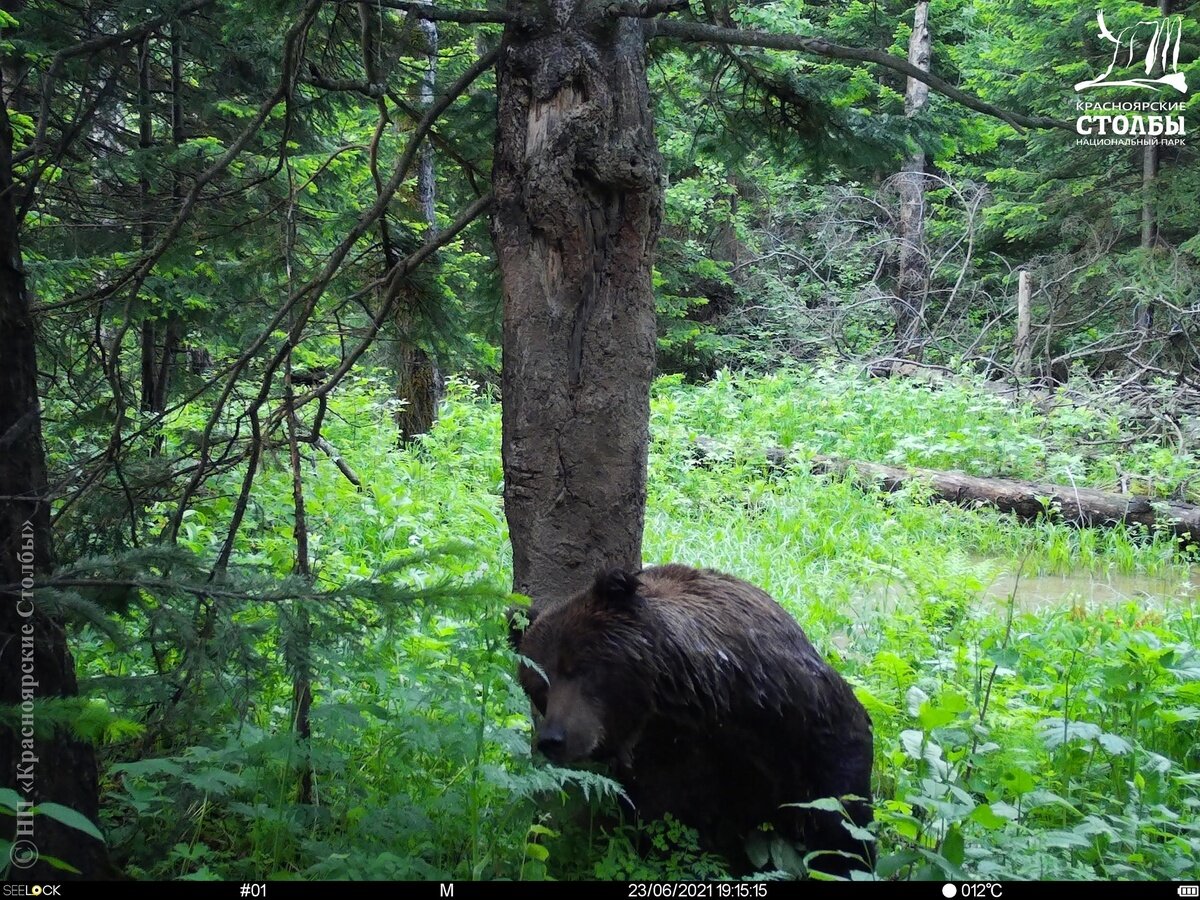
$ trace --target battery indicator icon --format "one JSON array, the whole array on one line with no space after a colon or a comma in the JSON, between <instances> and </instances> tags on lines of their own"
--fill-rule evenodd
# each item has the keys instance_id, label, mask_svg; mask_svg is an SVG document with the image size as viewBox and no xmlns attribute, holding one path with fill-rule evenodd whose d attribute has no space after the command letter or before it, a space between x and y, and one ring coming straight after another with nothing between
<instances>
[{"instance_id":1,"label":"battery indicator icon","mask_svg":"<svg viewBox=\"0 0 1200 900\"><path fill-rule=\"evenodd\" d=\"M1178 896L1184 898L1193 898L1200 897L1200 885L1188 884L1190 885L1179 885L1177 889Z\"/></svg>"}]
</instances>

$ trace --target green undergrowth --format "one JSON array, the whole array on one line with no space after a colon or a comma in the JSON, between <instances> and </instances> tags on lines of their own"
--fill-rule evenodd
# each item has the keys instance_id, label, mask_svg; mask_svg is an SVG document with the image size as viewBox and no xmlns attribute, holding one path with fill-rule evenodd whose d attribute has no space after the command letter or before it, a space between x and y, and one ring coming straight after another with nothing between
<instances>
[{"instance_id":1,"label":"green undergrowth","mask_svg":"<svg viewBox=\"0 0 1200 900\"><path fill-rule=\"evenodd\" d=\"M872 380L832 369L765 377L720 376L701 386L664 378L655 385L645 554L648 564L673 560L723 569L760 584L787 606L856 689L875 720L878 878L1196 878L1200 856L1200 639L1189 551L1171 539L1120 529L1078 531L1048 519L1024 526L996 513L931 503L919 487L883 496L871 486L812 473L804 461L817 455L1106 487L1132 472L1157 495L1186 494L1200 467L1195 456L1148 442L1108 442L1125 427L1119 413L1074 406L1049 414L992 396L967 380L938 385ZM641 831L613 825L617 788L600 773L559 771L530 759L528 713L504 638L510 557L502 508L498 401L455 381L434 432L410 449L396 450L385 383L364 376L343 386L323 432L364 481L359 493L323 455L304 462L318 602L251 599L217 606L228 627L196 654L192 596L149 592L110 620L117 628L82 627L74 644L102 755L104 822L115 858L134 876L202 878L717 878L723 871L676 822ZM290 476L285 455L266 460L234 551L232 572L290 573L293 563ZM1158 586L1156 596L1105 607L1068 597L1032 612L984 590L1002 573L1144 576ZM180 552L210 559L225 534L240 473L203 496L183 523ZM313 739L307 751L291 737L291 677L299 653L314 675ZM163 719L165 687L170 663L191 665L185 716ZM312 803L297 804L298 771L307 758L315 772ZM174 439L195 428L202 409L180 414ZM315 626L296 650L300 612ZM776 852L774 866L794 871L795 854ZM790 465L771 464L769 448L789 450Z\"/></svg>"}]
</instances>

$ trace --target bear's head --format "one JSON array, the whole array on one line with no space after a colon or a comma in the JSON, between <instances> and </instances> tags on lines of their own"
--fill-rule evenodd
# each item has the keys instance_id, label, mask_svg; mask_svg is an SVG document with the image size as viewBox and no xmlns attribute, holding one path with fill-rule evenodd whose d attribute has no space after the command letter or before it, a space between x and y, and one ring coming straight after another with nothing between
<instances>
[{"instance_id":1,"label":"bear's head","mask_svg":"<svg viewBox=\"0 0 1200 900\"><path fill-rule=\"evenodd\" d=\"M651 708L650 686L653 680L652 631L645 620L646 605L637 576L617 569L598 575L592 587L568 601L539 612L524 610L530 621L522 633L510 619L512 644L522 658L518 679L538 712L536 747L556 765L612 757L626 762Z\"/></svg>"}]
</instances>

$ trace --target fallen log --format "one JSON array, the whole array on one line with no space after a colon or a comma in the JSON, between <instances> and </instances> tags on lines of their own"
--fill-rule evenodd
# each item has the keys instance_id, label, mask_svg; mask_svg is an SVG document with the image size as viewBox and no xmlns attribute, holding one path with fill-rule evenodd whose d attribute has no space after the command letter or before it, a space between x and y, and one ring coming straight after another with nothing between
<instances>
[{"instance_id":1,"label":"fallen log","mask_svg":"<svg viewBox=\"0 0 1200 900\"><path fill-rule=\"evenodd\" d=\"M1044 517L1078 527L1105 527L1122 524L1169 532L1200 549L1200 506L1178 501L1153 499L1138 495L1113 493L1091 488L972 476L960 472L898 467L819 455L806 460L812 472L843 477L854 474L888 492L896 492L913 483L926 484L934 499L966 507L987 506L1015 516L1024 523ZM772 447L763 451L767 467L777 470L805 464L806 458L782 448ZM699 460L709 460L725 454L709 437L696 438L694 452Z\"/></svg>"},{"instance_id":2,"label":"fallen log","mask_svg":"<svg viewBox=\"0 0 1200 900\"><path fill-rule=\"evenodd\" d=\"M878 485L887 492L895 492L914 482L927 485L935 499L964 506L988 506L1013 515L1025 523L1044 516L1078 527L1095 527L1122 524L1169 532L1200 548L1200 506L1174 501L1153 499L1137 495L1112 493L1090 488L972 476L961 473L914 468L901 468L874 463L819 456L812 460L813 472L845 477L853 473ZM768 460L777 465L785 454L768 450Z\"/></svg>"}]
</instances>

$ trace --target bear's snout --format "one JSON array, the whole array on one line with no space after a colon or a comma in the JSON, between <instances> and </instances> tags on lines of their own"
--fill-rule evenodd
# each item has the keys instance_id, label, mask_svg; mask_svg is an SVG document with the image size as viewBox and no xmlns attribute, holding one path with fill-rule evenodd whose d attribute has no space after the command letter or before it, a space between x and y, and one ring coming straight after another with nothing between
<instances>
[{"instance_id":1,"label":"bear's snout","mask_svg":"<svg viewBox=\"0 0 1200 900\"><path fill-rule=\"evenodd\" d=\"M553 723L545 722L538 733L537 750L553 762L563 762L564 758L567 739L566 730L561 723Z\"/></svg>"}]
</instances>

